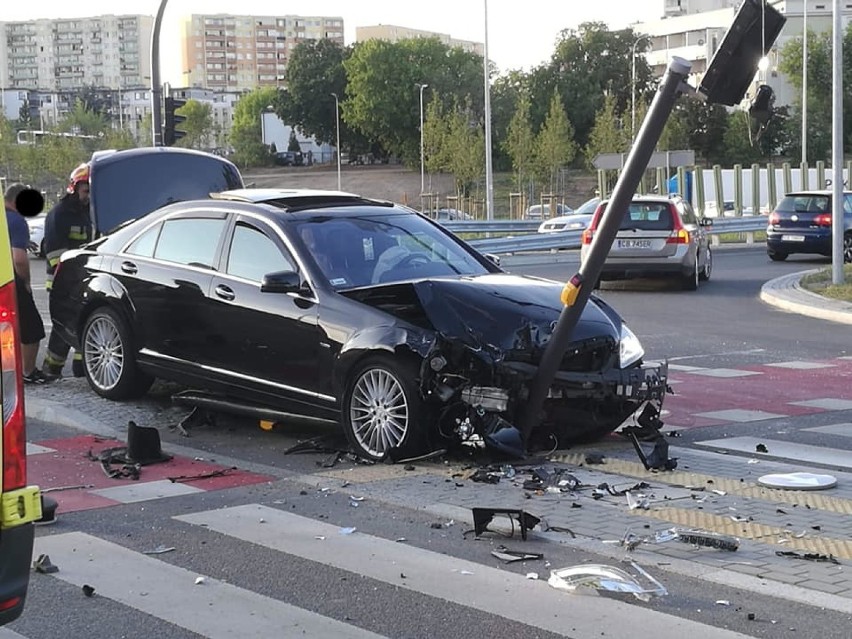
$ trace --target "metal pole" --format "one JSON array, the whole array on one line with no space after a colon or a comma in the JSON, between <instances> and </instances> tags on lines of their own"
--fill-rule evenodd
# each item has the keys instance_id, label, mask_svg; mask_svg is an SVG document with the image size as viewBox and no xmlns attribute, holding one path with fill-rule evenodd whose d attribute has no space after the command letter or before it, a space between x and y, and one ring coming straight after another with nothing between
<instances>
[{"instance_id":1,"label":"metal pole","mask_svg":"<svg viewBox=\"0 0 852 639\"><path fill-rule=\"evenodd\" d=\"M266 107L260 113L261 137L262 144L266 147L266 140L265 121Z\"/></svg>"},{"instance_id":2,"label":"metal pole","mask_svg":"<svg viewBox=\"0 0 852 639\"><path fill-rule=\"evenodd\" d=\"M168 0L161 0L154 24L152 34L151 57L151 99L152 121L152 140L153 146L162 146L162 117L161 112L162 90L160 78L160 51L159 46L161 25L163 16Z\"/></svg>"},{"instance_id":3,"label":"metal pole","mask_svg":"<svg viewBox=\"0 0 852 639\"><path fill-rule=\"evenodd\" d=\"M337 166L337 187L338 191L342 190L341 183L341 168L340 145L340 130L339 107L339 99L337 93L331 93L335 100L336 131L336 144Z\"/></svg>"},{"instance_id":4,"label":"metal pole","mask_svg":"<svg viewBox=\"0 0 852 639\"><path fill-rule=\"evenodd\" d=\"M832 192L832 284L841 286L844 282L844 252L843 159L843 61L842 54L843 40L841 0L834 0L833 13L832 116L832 163L833 169Z\"/></svg>"},{"instance_id":5,"label":"metal pole","mask_svg":"<svg viewBox=\"0 0 852 639\"><path fill-rule=\"evenodd\" d=\"M578 321L584 309L623 219L668 118L680 93L681 88L691 69L691 63L685 59L673 57L660 87L652 103L625 164L593 239L588 256L581 266L579 271L566 285L563 295L565 304L549 341L546 346L536 373L530 384L530 392L522 418L522 430L525 442L529 441L530 434L539 424L543 404Z\"/></svg>"},{"instance_id":6,"label":"metal pole","mask_svg":"<svg viewBox=\"0 0 852 639\"><path fill-rule=\"evenodd\" d=\"M807 26L807 0L803 0L804 11L803 14L803 50L802 73L802 121L801 142L802 154L801 161L803 165L807 162L807 117L808 67L807 63L808 49Z\"/></svg>"},{"instance_id":7,"label":"metal pole","mask_svg":"<svg viewBox=\"0 0 852 639\"><path fill-rule=\"evenodd\" d=\"M494 191L493 186L491 126L490 85L488 47L488 0L484 0L484 16L485 26L484 49L484 58L483 65L484 69L485 123L486 199L486 219L491 220L494 218Z\"/></svg>"},{"instance_id":8,"label":"metal pole","mask_svg":"<svg viewBox=\"0 0 852 639\"><path fill-rule=\"evenodd\" d=\"M422 198L425 191L425 164L424 141L424 116L423 93L424 89L428 87L428 84L418 84L419 88L420 123L420 146L421 180L421 209L422 207Z\"/></svg>"}]
</instances>

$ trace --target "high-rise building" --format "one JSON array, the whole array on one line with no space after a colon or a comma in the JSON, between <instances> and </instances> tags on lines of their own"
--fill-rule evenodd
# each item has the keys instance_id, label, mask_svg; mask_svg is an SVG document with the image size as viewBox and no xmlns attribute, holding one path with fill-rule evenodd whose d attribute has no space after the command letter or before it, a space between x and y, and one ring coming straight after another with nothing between
<instances>
[{"instance_id":1,"label":"high-rise building","mask_svg":"<svg viewBox=\"0 0 852 639\"><path fill-rule=\"evenodd\" d=\"M449 47L460 47L466 51L484 55L484 44L476 42L452 38L449 34L440 33L393 25L375 25L369 26L356 27L356 41L361 42L372 39L378 39L396 42L404 39L419 38L436 38Z\"/></svg>"},{"instance_id":2,"label":"high-rise building","mask_svg":"<svg viewBox=\"0 0 852 639\"><path fill-rule=\"evenodd\" d=\"M0 87L58 91L78 89L87 86L121 89L145 84L150 77L150 52L153 17L141 15L102 15L98 16L63 19L41 19L29 21L0 22Z\"/></svg>"},{"instance_id":3,"label":"high-rise building","mask_svg":"<svg viewBox=\"0 0 852 639\"><path fill-rule=\"evenodd\" d=\"M184 20L182 39L183 40L184 85L223 90L250 90L259 86L275 86L281 83L292 50L300 43L311 40L328 39L344 46L344 26L342 17L302 16L287 15L283 16L199 15L194 14Z\"/></svg>"},{"instance_id":4,"label":"high-rise building","mask_svg":"<svg viewBox=\"0 0 852 639\"><path fill-rule=\"evenodd\" d=\"M664 11L664 16L669 17L700 13L738 7L743 0L665 0Z\"/></svg>"}]
</instances>

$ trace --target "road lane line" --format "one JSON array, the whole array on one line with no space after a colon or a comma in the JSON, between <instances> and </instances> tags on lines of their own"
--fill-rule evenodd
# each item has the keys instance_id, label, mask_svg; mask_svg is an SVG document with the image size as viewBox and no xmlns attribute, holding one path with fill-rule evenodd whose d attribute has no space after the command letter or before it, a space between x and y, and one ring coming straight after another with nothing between
<instances>
[{"instance_id":1,"label":"road lane line","mask_svg":"<svg viewBox=\"0 0 852 639\"><path fill-rule=\"evenodd\" d=\"M211 639L231 639L235 637L279 637L299 635L322 639L382 639L379 635L206 576L204 584L194 585L198 574L84 533L71 532L37 538L34 556L45 552L60 569L53 577L80 587L84 584L95 586L95 593Z\"/></svg>"},{"instance_id":2,"label":"road lane line","mask_svg":"<svg viewBox=\"0 0 852 639\"><path fill-rule=\"evenodd\" d=\"M700 441L696 441L695 444L701 446L754 454L758 457L765 455L769 457L779 457L789 459L801 464L810 463L834 466L848 469L852 469L852 451L835 450L830 448L769 439L749 437L734 437L730 438ZM766 446L767 453L756 453L758 445Z\"/></svg>"},{"instance_id":3,"label":"road lane line","mask_svg":"<svg viewBox=\"0 0 852 639\"><path fill-rule=\"evenodd\" d=\"M545 580L529 580L522 575L361 533L342 534L339 527L257 504L239 506L179 516L175 519L241 540L378 580L395 586L499 616L558 634L571 637L624 636L626 618L634 628L641 628L643 635L660 639L682 639L685 635L707 639L745 637L740 634L609 598L572 595L552 588ZM399 573L406 573L406 579L400 582Z\"/></svg>"}]
</instances>

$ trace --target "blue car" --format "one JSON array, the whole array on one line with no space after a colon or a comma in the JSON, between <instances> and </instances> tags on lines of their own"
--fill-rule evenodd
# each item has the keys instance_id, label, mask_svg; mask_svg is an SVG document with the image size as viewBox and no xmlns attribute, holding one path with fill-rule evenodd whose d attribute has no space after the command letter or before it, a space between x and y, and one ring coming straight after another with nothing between
<instances>
[{"instance_id":1,"label":"blue car","mask_svg":"<svg viewBox=\"0 0 852 639\"><path fill-rule=\"evenodd\" d=\"M794 253L823 255L828 257L832 256L832 191L803 191L788 194L781 200L770 215L767 230L767 253L772 261L782 261ZM852 262L852 192L844 192L843 211L843 258L846 263Z\"/></svg>"}]
</instances>

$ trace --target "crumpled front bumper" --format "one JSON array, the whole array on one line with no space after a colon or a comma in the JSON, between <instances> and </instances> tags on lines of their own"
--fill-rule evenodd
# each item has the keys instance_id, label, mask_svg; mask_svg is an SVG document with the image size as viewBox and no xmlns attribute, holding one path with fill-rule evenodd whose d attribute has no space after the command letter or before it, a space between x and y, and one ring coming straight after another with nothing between
<instances>
[{"instance_id":1,"label":"crumpled front bumper","mask_svg":"<svg viewBox=\"0 0 852 639\"><path fill-rule=\"evenodd\" d=\"M638 402L653 400L662 401L668 390L668 363L664 361L649 361L637 366L625 369L611 369L598 373L572 372L561 371L557 372L552 383L551 394L563 394L570 397L579 396L607 399L631 400Z\"/></svg>"}]
</instances>

